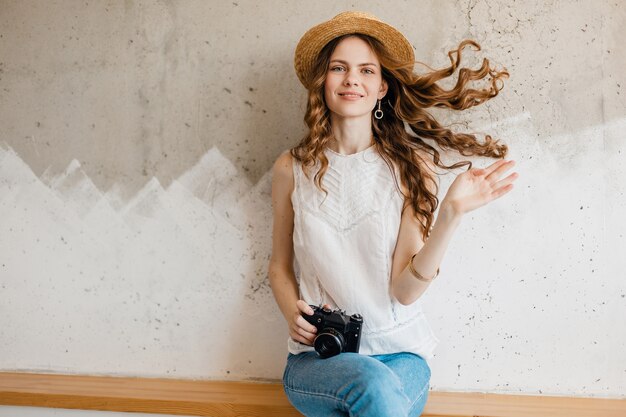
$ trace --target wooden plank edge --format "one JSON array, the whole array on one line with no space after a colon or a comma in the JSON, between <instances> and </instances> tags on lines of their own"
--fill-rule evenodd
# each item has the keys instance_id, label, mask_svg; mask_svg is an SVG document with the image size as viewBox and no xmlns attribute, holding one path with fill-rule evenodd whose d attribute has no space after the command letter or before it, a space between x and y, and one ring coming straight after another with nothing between
<instances>
[{"instance_id":1,"label":"wooden plank edge","mask_svg":"<svg viewBox=\"0 0 626 417\"><path fill-rule=\"evenodd\" d=\"M489 393L445 392L431 392L424 412L433 416L447 416L456 415L472 417L577 417L626 417L626 399L614 399L591 397L543 396Z\"/></svg>"},{"instance_id":2,"label":"wooden plank edge","mask_svg":"<svg viewBox=\"0 0 626 417\"><path fill-rule=\"evenodd\" d=\"M14 394L6 392L0 392L0 404L4 405L88 410L124 412L137 412L155 414L164 414L188 416L223 417L263 417L267 416L286 417L303 417L291 406L278 406L252 404L210 403L149 399L124 398L100 396L83 396L44 394L20 393Z\"/></svg>"},{"instance_id":3,"label":"wooden plank edge","mask_svg":"<svg viewBox=\"0 0 626 417\"><path fill-rule=\"evenodd\" d=\"M0 405L32 406L58 408L200 416L232 417L249 416L295 417L300 415L289 403L280 383L189 380L158 378L138 378L99 376L21 373L0 373ZM590 397L567 397L487 393L447 392L430 391L423 417L626 417L626 399L610 399Z\"/></svg>"}]
</instances>

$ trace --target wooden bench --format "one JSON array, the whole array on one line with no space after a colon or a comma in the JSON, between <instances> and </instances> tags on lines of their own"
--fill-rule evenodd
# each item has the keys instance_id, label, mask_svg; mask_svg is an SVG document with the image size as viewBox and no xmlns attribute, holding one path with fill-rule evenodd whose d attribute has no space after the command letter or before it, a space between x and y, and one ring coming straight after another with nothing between
<instances>
[{"instance_id":1,"label":"wooden bench","mask_svg":"<svg viewBox=\"0 0 626 417\"><path fill-rule=\"evenodd\" d=\"M138 378L22 373L0 373L0 405L35 406L57 408L200 416L223 417L290 417L301 416L289 403L280 384L276 382L234 382L153 378ZM587 398L440 392L431 392L423 416L430 417L626 417L626 400Z\"/></svg>"}]
</instances>

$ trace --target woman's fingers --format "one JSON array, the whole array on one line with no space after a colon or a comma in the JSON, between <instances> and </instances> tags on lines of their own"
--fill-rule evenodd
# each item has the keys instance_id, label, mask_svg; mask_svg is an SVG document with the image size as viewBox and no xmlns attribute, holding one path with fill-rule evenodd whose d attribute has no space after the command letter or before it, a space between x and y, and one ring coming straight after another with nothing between
<instances>
[{"instance_id":1,"label":"woman's fingers","mask_svg":"<svg viewBox=\"0 0 626 417\"><path fill-rule=\"evenodd\" d=\"M291 336L293 339L303 343L309 344L313 343L316 336L317 329L301 317L298 318L294 324L291 329Z\"/></svg>"},{"instance_id":2,"label":"woman's fingers","mask_svg":"<svg viewBox=\"0 0 626 417\"><path fill-rule=\"evenodd\" d=\"M300 314L297 314L294 320L296 327L304 330L308 333L313 333L317 331L316 327L303 318L302 314L310 315L314 314L312 308L302 300L297 301L298 308L300 309Z\"/></svg>"},{"instance_id":3,"label":"woman's fingers","mask_svg":"<svg viewBox=\"0 0 626 417\"><path fill-rule=\"evenodd\" d=\"M297 327L296 330L297 333L306 338L312 341L316 336L316 329L313 329L313 331L308 331L304 328L300 327Z\"/></svg>"},{"instance_id":4,"label":"woman's fingers","mask_svg":"<svg viewBox=\"0 0 626 417\"><path fill-rule=\"evenodd\" d=\"M485 179L492 184L496 183L498 180L504 173L515 165L515 161L511 160L500 164L496 168L486 175Z\"/></svg>"},{"instance_id":5,"label":"woman's fingers","mask_svg":"<svg viewBox=\"0 0 626 417\"><path fill-rule=\"evenodd\" d=\"M295 313L290 329L290 334L291 338L301 343L312 345L316 335L317 329L302 316L305 315L313 315L313 310L307 303L302 300L298 300L296 304L299 311Z\"/></svg>"},{"instance_id":6,"label":"woman's fingers","mask_svg":"<svg viewBox=\"0 0 626 417\"><path fill-rule=\"evenodd\" d=\"M509 184L510 184L518 178L518 174L515 172L509 175L505 178L495 183L494 186L496 190Z\"/></svg>"},{"instance_id":7,"label":"woman's fingers","mask_svg":"<svg viewBox=\"0 0 626 417\"><path fill-rule=\"evenodd\" d=\"M295 321L296 326L310 333L313 333L317 331L316 327L314 326L303 318L302 316L298 316Z\"/></svg>"},{"instance_id":8,"label":"woman's fingers","mask_svg":"<svg viewBox=\"0 0 626 417\"><path fill-rule=\"evenodd\" d=\"M298 300L296 304L296 305L300 312L310 315L314 314L312 309L306 302L302 300Z\"/></svg>"},{"instance_id":9,"label":"woman's fingers","mask_svg":"<svg viewBox=\"0 0 626 417\"><path fill-rule=\"evenodd\" d=\"M485 168L482 169L483 172L488 176L508 161L506 161L502 159L495 162L489 166Z\"/></svg>"},{"instance_id":10,"label":"woman's fingers","mask_svg":"<svg viewBox=\"0 0 626 417\"><path fill-rule=\"evenodd\" d=\"M485 176L485 178L491 182L494 182L504 172L512 167L515 163L513 160L509 161L499 160L485 168L472 168L471 172L472 172L474 176Z\"/></svg>"},{"instance_id":11,"label":"woman's fingers","mask_svg":"<svg viewBox=\"0 0 626 417\"><path fill-rule=\"evenodd\" d=\"M500 197L510 191L513 187L513 181L518 178L518 173L513 173L494 184L494 190L492 193L493 199Z\"/></svg>"},{"instance_id":12,"label":"woman's fingers","mask_svg":"<svg viewBox=\"0 0 626 417\"><path fill-rule=\"evenodd\" d=\"M314 333L306 332L304 329L300 328L295 328L297 329L293 329L291 337L295 340L300 341L298 342L305 343L311 345L313 344L316 336Z\"/></svg>"},{"instance_id":13,"label":"woman's fingers","mask_svg":"<svg viewBox=\"0 0 626 417\"><path fill-rule=\"evenodd\" d=\"M312 339L303 336L296 332L292 331L291 333L290 331L290 337L294 340L303 344L309 345L313 345L314 341L314 338Z\"/></svg>"}]
</instances>

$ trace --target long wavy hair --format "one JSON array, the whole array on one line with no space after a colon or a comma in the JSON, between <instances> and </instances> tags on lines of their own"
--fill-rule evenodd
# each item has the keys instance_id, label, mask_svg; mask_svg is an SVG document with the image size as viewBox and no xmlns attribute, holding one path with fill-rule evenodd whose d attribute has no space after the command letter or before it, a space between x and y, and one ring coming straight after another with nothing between
<instances>
[{"instance_id":1,"label":"long wavy hair","mask_svg":"<svg viewBox=\"0 0 626 417\"><path fill-rule=\"evenodd\" d=\"M437 175L423 159L426 155L441 169L450 170L466 166L471 169L472 161L463 161L447 166L441 161L439 150L454 150L464 156L483 156L497 158L505 158L508 148L487 134L481 143L474 134L456 133L440 124L426 109L434 107L464 110L482 103L496 96L503 86L503 79L509 75L506 70L497 71L490 67L488 60L484 57L481 68L474 70L462 67L458 72L458 80L453 88L445 89L436 82L454 74L461 64L461 52L468 44L480 51L480 46L472 40L463 40L456 49L448 52L450 66L421 75L412 72L414 62L398 62L377 39L361 34L351 34L336 38L326 45L318 55L308 95L308 102L304 119L309 131L297 146L289 150L293 158L301 163L308 179L310 168L320 161L320 167L314 177L315 185L327 195L327 191L321 183L328 166L328 160L323 151L333 139L330 114L324 98L324 85L331 55L340 41L346 37L355 36L367 42L378 58L382 69L382 76L388 85L388 91L383 100L385 118L378 120L372 116L372 122L375 147L396 178L394 167L396 167L409 195L396 186L405 198L403 211L411 204L417 219L423 227L423 241L428 238L434 219L434 213L439 205ZM468 82L486 78L490 81L488 88L480 89L468 88ZM422 139L432 140L437 146L432 146ZM408 133L405 122L412 134Z\"/></svg>"}]
</instances>

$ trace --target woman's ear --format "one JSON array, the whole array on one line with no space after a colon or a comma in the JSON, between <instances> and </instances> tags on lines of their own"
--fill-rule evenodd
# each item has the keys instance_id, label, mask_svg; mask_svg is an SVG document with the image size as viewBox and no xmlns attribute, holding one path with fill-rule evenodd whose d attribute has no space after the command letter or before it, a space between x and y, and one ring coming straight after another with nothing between
<instances>
[{"instance_id":1,"label":"woman's ear","mask_svg":"<svg viewBox=\"0 0 626 417\"><path fill-rule=\"evenodd\" d=\"M386 81L383 78L379 92L378 97L379 100L383 98L384 98L387 93L388 89L388 85Z\"/></svg>"}]
</instances>

